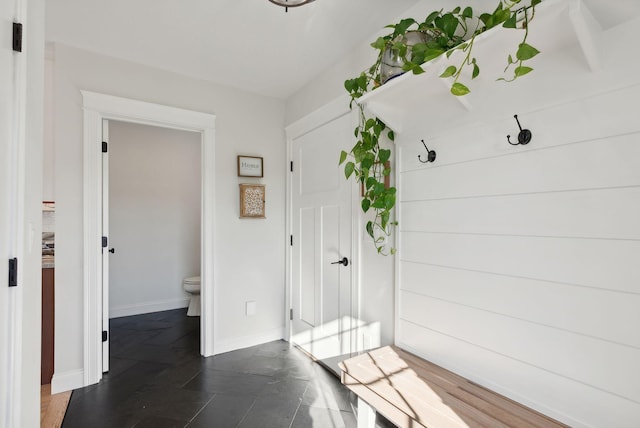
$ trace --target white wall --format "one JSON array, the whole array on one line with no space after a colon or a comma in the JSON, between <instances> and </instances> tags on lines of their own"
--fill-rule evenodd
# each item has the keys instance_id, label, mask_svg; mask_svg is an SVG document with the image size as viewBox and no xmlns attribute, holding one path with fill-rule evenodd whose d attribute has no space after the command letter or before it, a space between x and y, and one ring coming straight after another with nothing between
<instances>
[{"instance_id":1,"label":"white wall","mask_svg":"<svg viewBox=\"0 0 640 428\"><path fill-rule=\"evenodd\" d=\"M109 313L111 318L185 307L189 305L189 296L182 288L182 278L200 275L201 135L197 133L109 120L109 247L116 251L110 255L110 272Z\"/></svg>"},{"instance_id":2,"label":"white wall","mask_svg":"<svg viewBox=\"0 0 640 428\"><path fill-rule=\"evenodd\" d=\"M216 319L217 352L282 337L284 321L284 208L285 146L283 126L284 106L282 101L253 95L247 93L60 45L55 45L54 67L55 179L57 235L56 241L56 331L65 333L56 335L56 363L54 381L75 388L83 366L83 315L82 218L83 212L82 189L82 153L83 123L81 89L215 114L216 124L216 258L208 262L213 263L220 304ZM237 154L264 156L266 178L261 180L267 188L266 220L247 221L239 219L236 159ZM249 300L257 301L257 314L251 317L245 317L245 302Z\"/></svg>"},{"instance_id":3,"label":"white wall","mask_svg":"<svg viewBox=\"0 0 640 428\"><path fill-rule=\"evenodd\" d=\"M604 34L604 46L617 46L602 52L603 70L591 72L577 47L541 56L532 75L500 91L512 91L512 100L496 97L474 98L473 110L452 116L447 123L428 122L430 106L425 106L421 119L409 122L397 142L401 149L399 284L398 341L399 345L573 426L608 427L636 427L640 418L640 310L640 160L640 129L635 101L640 95L639 60L627 58L630 46L618 40L633 40L638 19ZM513 113L518 113L523 126L532 130L533 140L526 146L509 146L505 135L518 135ZM435 164L421 165L416 156L424 151L419 139L423 137L438 154Z\"/></svg>"},{"instance_id":4,"label":"white wall","mask_svg":"<svg viewBox=\"0 0 640 428\"><path fill-rule=\"evenodd\" d=\"M288 126L308 115L313 114L343 99L345 107L350 103L344 87L344 81L359 75L361 71L367 68L375 61L376 53L369 45L380 35L385 34L386 30L381 29L378 33L372 35L360 43L344 58L328 69L322 71L303 88L287 100L285 121ZM364 229L367 219L362 215L360 231L361 251L359 263L360 279L359 283L361 300L360 305L360 319L372 323L379 322L381 330L381 344L391 344L394 340L394 261L392 257L383 257L378 254ZM399 16L389 18L389 23L398 22L401 18L426 16L425 12L448 6L447 0L423 0ZM480 7L494 4L494 0L479 0L474 7ZM395 159L391 158L392 168L395 167ZM392 184L395 177L391 177Z\"/></svg>"},{"instance_id":5,"label":"white wall","mask_svg":"<svg viewBox=\"0 0 640 428\"><path fill-rule=\"evenodd\" d=\"M376 40L378 36L384 35L389 33L388 29L382 29L361 41L349 54L328 69L319 71L317 76L310 80L309 83L292 96L287 99L285 121L287 125L291 124L310 113L317 110L339 97L345 95L344 81L358 76L363 70L368 69L375 60L378 52L371 48L370 44ZM388 24L396 23L405 18L423 19L432 11L443 8L448 9L452 6L450 0L422 0L397 17L389 16ZM473 10L493 10L498 0L473 0Z\"/></svg>"},{"instance_id":6,"label":"white wall","mask_svg":"<svg viewBox=\"0 0 640 428\"><path fill-rule=\"evenodd\" d=\"M639 333L640 235L638 231L640 174L638 140L640 133L635 102L640 94L637 58L632 55L638 20L610 28L638 15L638 3L625 2L607 10L612 16L596 16L607 30L601 56L603 71L590 72L579 49L543 53L545 64L535 63L535 72L510 88L514 96L499 106L487 95L468 112L461 106L445 120L431 120L418 110L395 141L400 150L400 191L399 322L396 340L399 345L575 426L636 426L640 418ZM287 122L318 108L343 91L342 82L367 65L364 54L356 49L353 54L322 74L287 102ZM517 135L514 113L519 114L524 126L533 131L533 140L526 148L507 145L506 134ZM439 153L435 164L424 166L417 162L417 154L423 154L422 137ZM595 13L602 9L595 1L589 1Z\"/></svg>"}]
</instances>

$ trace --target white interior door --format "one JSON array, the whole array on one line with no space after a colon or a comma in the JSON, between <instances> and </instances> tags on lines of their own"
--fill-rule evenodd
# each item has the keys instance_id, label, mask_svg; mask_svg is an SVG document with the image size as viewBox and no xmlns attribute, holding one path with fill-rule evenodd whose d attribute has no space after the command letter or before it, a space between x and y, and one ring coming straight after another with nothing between
<instances>
[{"instance_id":1,"label":"white interior door","mask_svg":"<svg viewBox=\"0 0 640 428\"><path fill-rule=\"evenodd\" d=\"M20 358L17 333L17 299L18 287L10 287L9 281L8 260L17 256L17 173L17 155L20 145L19 121L22 110L23 93L20 86L22 74L18 68L25 65L18 53L13 52L11 36L16 10L15 2L0 2L0 38L3 42L0 47L0 426L16 426L15 422L18 417L15 401L16 393L19 393L19 371L16 364Z\"/></svg>"},{"instance_id":2,"label":"white interior door","mask_svg":"<svg viewBox=\"0 0 640 428\"><path fill-rule=\"evenodd\" d=\"M291 327L291 341L318 359L322 359L352 353L351 335L354 315L352 309L352 183L347 181L338 163L340 150L348 150L353 143L352 120L350 115L346 114L294 139L292 143L294 165L291 188L292 224L292 268L291 291L292 306Z\"/></svg>"},{"instance_id":3,"label":"white interior door","mask_svg":"<svg viewBox=\"0 0 640 428\"><path fill-rule=\"evenodd\" d=\"M10 232L9 223L12 212L15 208L10 200L10 195L15 191L11 178L11 153L15 138L12 134L13 126L12 112L13 108L13 53L7 44L3 44L0 50L0 210L0 323L0 385L0 426L10 426L9 413L11 409L11 395L9 391L11 384L12 367L11 363L12 349L10 341L10 333L14 327L10 314L12 306L11 301L11 291L8 286L8 259L12 256L10 248ZM3 2L0 6L2 33L11 31L10 25L13 19L9 9L9 2Z\"/></svg>"},{"instance_id":4,"label":"white interior door","mask_svg":"<svg viewBox=\"0 0 640 428\"><path fill-rule=\"evenodd\" d=\"M109 322L109 258L110 254L109 231L109 162L108 151L103 150L102 157L102 234L103 238L102 255L102 356L102 372L108 372L109 368L109 345L110 341ZM108 120L102 119L102 141L108 145L109 137L109 125Z\"/></svg>"}]
</instances>

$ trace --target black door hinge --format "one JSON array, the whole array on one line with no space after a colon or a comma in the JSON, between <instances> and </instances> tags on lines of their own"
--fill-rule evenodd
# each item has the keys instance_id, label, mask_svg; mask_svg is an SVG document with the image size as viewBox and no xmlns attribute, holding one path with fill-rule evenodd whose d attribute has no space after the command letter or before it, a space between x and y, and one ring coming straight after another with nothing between
<instances>
[{"instance_id":1,"label":"black door hinge","mask_svg":"<svg viewBox=\"0 0 640 428\"><path fill-rule=\"evenodd\" d=\"M20 23L13 22L13 51L20 52L22 52L23 27L24 26Z\"/></svg>"},{"instance_id":2,"label":"black door hinge","mask_svg":"<svg viewBox=\"0 0 640 428\"><path fill-rule=\"evenodd\" d=\"M18 259L16 258L12 258L14 259L9 259L8 281L8 286L11 287L16 287L17 285L18 269Z\"/></svg>"},{"instance_id":3,"label":"black door hinge","mask_svg":"<svg viewBox=\"0 0 640 428\"><path fill-rule=\"evenodd\" d=\"M102 153L107 153L108 151L108 143L103 141L102 144Z\"/></svg>"},{"instance_id":4,"label":"black door hinge","mask_svg":"<svg viewBox=\"0 0 640 428\"><path fill-rule=\"evenodd\" d=\"M293 172L293 161L291 161L290 164L290 171Z\"/></svg>"},{"instance_id":5,"label":"black door hinge","mask_svg":"<svg viewBox=\"0 0 640 428\"><path fill-rule=\"evenodd\" d=\"M293 235L290 235L290 246L293 246Z\"/></svg>"},{"instance_id":6,"label":"black door hinge","mask_svg":"<svg viewBox=\"0 0 640 428\"><path fill-rule=\"evenodd\" d=\"M104 248L108 246L108 238L104 236L102 238L102 248Z\"/></svg>"},{"instance_id":7,"label":"black door hinge","mask_svg":"<svg viewBox=\"0 0 640 428\"><path fill-rule=\"evenodd\" d=\"M102 331L102 342L106 342L108 339L108 332L106 331Z\"/></svg>"},{"instance_id":8,"label":"black door hinge","mask_svg":"<svg viewBox=\"0 0 640 428\"><path fill-rule=\"evenodd\" d=\"M290 320L293 320L293 310L291 307L290 312Z\"/></svg>"}]
</instances>

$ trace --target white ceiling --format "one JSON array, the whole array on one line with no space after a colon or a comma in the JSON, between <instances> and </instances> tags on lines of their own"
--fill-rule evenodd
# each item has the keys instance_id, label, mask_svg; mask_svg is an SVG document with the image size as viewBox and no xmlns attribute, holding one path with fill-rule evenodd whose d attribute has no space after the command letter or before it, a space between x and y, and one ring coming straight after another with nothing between
<instances>
[{"instance_id":1,"label":"white ceiling","mask_svg":"<svg viewBox=\"0 0 640 428\"><path fill-rule=\"evenodd\" d=\"M272 97L287 98L318 74L346 55L358 44L369 40L372 35L411 7L421 2L433 4L432 10L452 3L444 0L318 0L308 5L286 11L264 0L47 0L46 39L106 55L131 61ZM610 3L599 0L584 0L603 26L607 28L640 13L640 0L616 0ZM467 0L478 9L483 5L494 5L498 0Z\"/></svg>"},{"instance_id":2,"label":"white ceiling","mask_svg":"<svg viewBox=\"0 0 640 428\"><path fill-rule=\"evenodd\" d=\"M395 17L420 0L322 0L287 11L265 0L47 0L46 36L48 40L190 76L243 89L252 92L280 98L288 97L319 73L346 55L356 44L364 41Z\"/></svg>"}]
</instances>

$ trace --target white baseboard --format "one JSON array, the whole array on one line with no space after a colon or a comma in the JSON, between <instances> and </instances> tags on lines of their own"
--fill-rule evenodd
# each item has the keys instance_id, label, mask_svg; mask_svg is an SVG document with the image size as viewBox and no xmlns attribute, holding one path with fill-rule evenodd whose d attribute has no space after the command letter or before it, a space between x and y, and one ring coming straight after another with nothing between
<instances>
[{"instance_id":1,"label":"white baseboard","mask_svg":"<svg viewBox=\"0 0 640 428\"><path fill-rule=\"evenodd\" d=\"M51 394L54 394L67 391L84 387L84 369L78 369L60 373L54 373L52 378L51 385Z\"/></svg>"},{"instance_id":2,"label":"white baseboard","mask_svg":"<svg viewBox=\"0 0 640 428\"><path fill-rule=\"evenodd\" d=\"M277 340L285 339L284 333L285 331L284 326L282 327L266 331L256 335L246 336L230 340L219 341L214 344L214 353L219 354L245 348Z\"/></svg>"},{"instance_id":3,"label":"white baseboard","mask_svg":"<svg viewBox=\"0 0 640 428\"><path fill-rule=\"evenodd\" d=\"M186 298L172 299L141 303L140 304L126 305L115 307L111 307L109 310L109 318L116 318L134 315L184 308L188 308L190 299Z\"/></svg>"}]
</instances>

